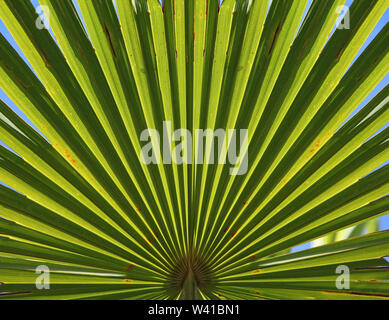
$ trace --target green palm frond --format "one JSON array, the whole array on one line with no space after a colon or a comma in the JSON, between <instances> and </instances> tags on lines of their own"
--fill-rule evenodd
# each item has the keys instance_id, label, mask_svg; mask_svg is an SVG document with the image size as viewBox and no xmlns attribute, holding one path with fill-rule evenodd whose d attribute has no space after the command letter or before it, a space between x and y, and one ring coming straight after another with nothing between
<instances>
[{"instance_id":1,"label":"green palm frond","mask_svg":"<svg viewBox=\"0 0 389 320\"><path fill-rule=\"evenodd\" d=\"M350 8L350 28L334 28L338 18L337 10L346 0L313 0L305 15L308 0L226 0L219 6L218 0L166 0L161 7L159 0L78 0L82 20L73 1L39 0L48 9L50 30L37 28L37 13L29 0L0 0L0 17L30 64L32 70L4 37L0 36L0 87L38 129L42 135L23 120L4 102L0 100L0 139L7 147L0 146L0 211L0 299L389 299L389 263L383 258L389 255L389 231L378 232L378 218L389 212L389 128L385 128L389 115L389 86L385 87L358 112L353 112L389 72L389 24L385 25L369 45L359 52L389 6L386 0L354 1ZM237 156L248 156L247 172L235 174L232 165L195 161L204 150L197 148L196 129L247 130L248 148L241 147ZM144 143L140 138L145 129L154 129L162 137L168 121L172 133L181 128L193 133L193 143L182 150L183 155L192 154L192 158L181 164L174 161L146 165L140 160ZM50 290L39 290L36 285L38 265L50 269ZM350 269L349 288L337 288L338 266ZM291 248L312 241L314 248L292 253ZM167 141L170 150L190 138L182 134L176 141ZM229 151L232 142L224 137L221 149ZM155 140L151 139L153 149L163 151Z\"/></svg>"}]
</instances>

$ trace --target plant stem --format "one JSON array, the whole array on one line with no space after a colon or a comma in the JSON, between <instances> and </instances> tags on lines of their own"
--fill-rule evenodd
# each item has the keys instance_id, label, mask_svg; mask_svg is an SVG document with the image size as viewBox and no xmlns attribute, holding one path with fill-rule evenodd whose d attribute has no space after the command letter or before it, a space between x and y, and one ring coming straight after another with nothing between
<instances>
[{"instance_id":1,"label":"plant stem","mask_svg":"<svg viewBox=\"0 0 389 320\"><path fill-rule=\"evenodd\" d=\"M198 296L196 279L191 269L192 268L189 268L188 273L183 285L183 289L182 300L194 300L198 299Z\"/></svg>"}]
</instances>

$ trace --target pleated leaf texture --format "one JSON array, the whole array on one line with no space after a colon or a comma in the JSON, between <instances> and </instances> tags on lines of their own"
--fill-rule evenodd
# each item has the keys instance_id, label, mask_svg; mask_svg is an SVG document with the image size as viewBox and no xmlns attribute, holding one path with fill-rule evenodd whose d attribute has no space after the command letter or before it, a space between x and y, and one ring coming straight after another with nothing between
<instances>
[{"instance_id":1,"label":"pleated leaf texture","mask_svg":"<svg viewBox=\"0 0 389 320\"><path fill-rule=\"evenodd\" d=\"M73 0L39 0L45 21L29 0L0 0L0 18L27 59L29 66L4 37L0 37L0 86L7 96L39 130L34 129L4 102L0 102L0 196L0 299L359 299L389 299L389 264L384 257L389 255L389 230L378 232L378 220L389 212L388 120L389 86L385 87L358 111L354 112L389 72L389 24L385 25L367 47L362 47L388 8L387 0L353 0L346 17L339 22L339 9L346 0L224 0L220 6L218 0L157 0L79 0L77 9ZM234 175L234 162L229 158L233 140L227 137L234 129L238 146L239 136L247 139L247 147L239 146L235 159L247 159L247 170ZM141 137L145 129L153 133L151 152L160 160L146 165L141 156L146 143ZM197 148L195 132L206 129L226 134ZM207 152L196 162L197 156L216 143L225 153L225 161L209 161ZM178 139L167 138L168 147L182 147L175 158L165 151L167 123ZM314 247L293 253L292 247L313 241ZM49 288L39 288L40 282L45 270L49 272Z\"/></svg>"}]
</instances>

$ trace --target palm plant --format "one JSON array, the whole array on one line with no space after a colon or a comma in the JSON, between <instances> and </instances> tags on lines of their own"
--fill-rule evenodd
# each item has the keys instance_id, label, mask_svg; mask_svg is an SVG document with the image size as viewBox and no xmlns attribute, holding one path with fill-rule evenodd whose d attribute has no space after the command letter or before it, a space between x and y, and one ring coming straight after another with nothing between
<instances>
[{"instance_id":1,"label":"palm plant","mask_svg":"<svg viewBox=\"0 0 389 320\"><path fill-rule=\"evenodd\" d=\"M359 51L387 8L386 0L354 1L350 9L350 27L333 31L338 17L337 10L346 0L314 0L304 16L308 0L224 0L219 8L218 0L166 0L161 7L159 0L78 0L82 21L72 1L40 0L41 5L47 6L53 38L48 30L36 27L37 15L30 1L0 0L0 17L31 64L33 72L2 35L0 39L0 85L6 94L38 128L42 135L32 128L1 100L0 107L0 138L10 148L0 147L0 180L9 187L0 187L0 299L328 299L389 298L389 265L383 257L389 254L389 231L377 232L377 218L388 212L389 165L383 165L388 158L389 128L381 130L389 116L388 85L356 114L348 117L387 74L389 63L389 28L388 23L359 56ZM249 166L246 175L229 175L230 166L219 164L144 164L140 159L142 144L139 138L144 129L153 128L162 133L164 121L171 121L172 129L185 128L192 132L199 128L248 129L248 152ZM50 269L50 290L37 290L35 268L42 265ZM347 266L351 271L349 288L336 288L338 265ZM289 249L313 240L319 245L293 254Z\"/></svg>"}]
</instances>

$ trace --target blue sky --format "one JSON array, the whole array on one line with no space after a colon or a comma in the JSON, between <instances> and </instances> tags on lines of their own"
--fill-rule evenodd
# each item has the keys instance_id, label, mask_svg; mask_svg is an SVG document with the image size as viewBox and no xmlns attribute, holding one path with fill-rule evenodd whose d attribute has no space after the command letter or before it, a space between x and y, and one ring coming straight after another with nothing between
<instances>
[{"instance_id":1,"label":"blue sky","mask_svg":"<svg viewBox=\"0 0 389 320\"><path fill-rule=\"evenodd\" d=\"M388 9L375 28L363 46L358 55L364 50L389 20L389 9ZM389 83L389 73L381 82L366 98L362 103L358 106L350 117L362 108L383 88ZM12 101L7 97L0 87L0 98L6 103L21 117L34 128L37 129ZM0 31L17 51L22 57L27 64L31 67L21 51L12 37L0 19ZM381 226L380 227L381 230L389 229L389 214L380 219ZM35 7L39 4L37 0L31 0ZM350 6L353 1L351 0L347 0L345 5ZM295 250L303 249L309 245L302 245ZM307 8L308 8L312 1L313 0L309 0ZM0 136L0 144L5 146L1 140ZM388 126L387 122L386 126L381 129L382 130Z\"/></svg>"}]
</instances>

